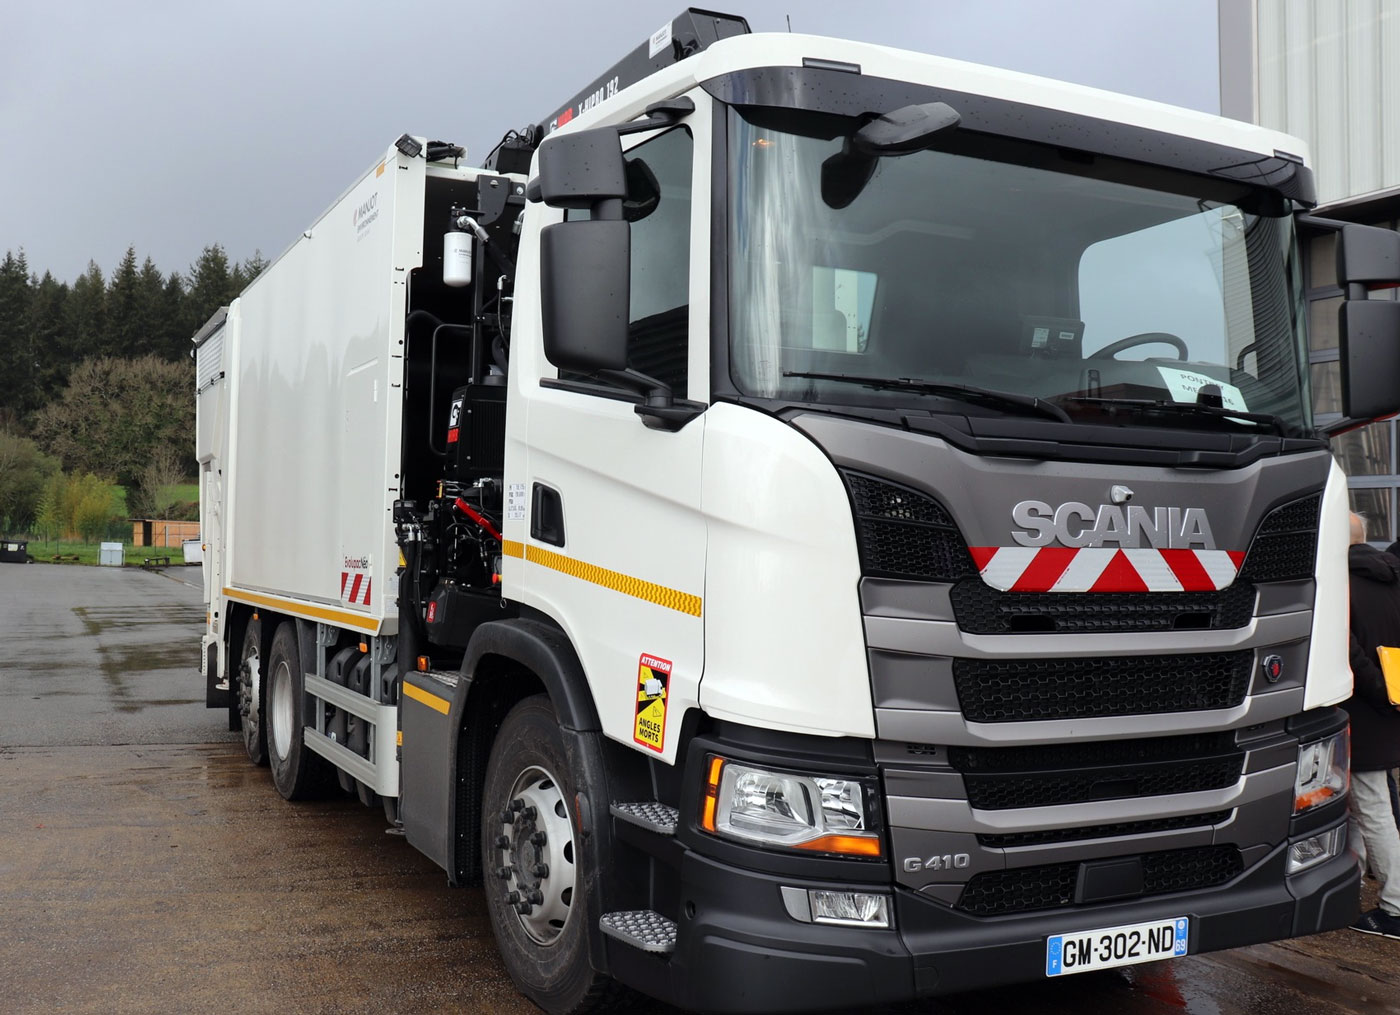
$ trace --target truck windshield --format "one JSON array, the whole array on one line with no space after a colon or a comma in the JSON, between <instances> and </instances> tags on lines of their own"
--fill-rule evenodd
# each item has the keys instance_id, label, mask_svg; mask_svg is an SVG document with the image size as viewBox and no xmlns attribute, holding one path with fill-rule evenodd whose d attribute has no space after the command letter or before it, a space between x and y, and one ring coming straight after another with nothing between
<instances>
[{"instance_id":1,"label":"truck windshield","mask_svg":"<svg viewBox=\"0 0 1400 1015\"><path fill-rule=\"evenodd\" d=\"M1049 417L1149 426L1265 433L1311 431L1301 279L1293 222L1284 199L1247 185L956 131L937 138L937 149L878 160L869 181L847 205L822 188L823 164L838 171L844 139L856 125L848 118L753 107L730 113L730 359L732 380L743 394L776 399L1019 417L1033 427ZM1163 411L1165 405L1236 409L1257 419L1209 411ZM1041 406L1036 412L1004 399L1008 394Z\"/></svg>"}]
</instances>

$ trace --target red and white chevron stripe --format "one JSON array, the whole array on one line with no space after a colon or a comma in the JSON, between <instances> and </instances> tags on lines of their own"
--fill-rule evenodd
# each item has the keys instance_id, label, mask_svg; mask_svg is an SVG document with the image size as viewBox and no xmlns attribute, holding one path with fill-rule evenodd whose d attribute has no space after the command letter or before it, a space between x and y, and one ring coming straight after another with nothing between
<instances>
[{"instance_id":1,"label":"red and white chevron stripe","mask_svg":"<svg viewBox=\"0 0 1400 1015\"><path fill-rule=\"evenodd\" d=\"M999 590L1019 592L1151 592L1210 591L1222 589L1232 584L1245 557L1244 552L1194 549L1029 547L969 547L984 582Z\"/></svg>"},{"instance_id":2,"label":"red and white chevron stripe","mask_svg":"<svg viewBox=\"0 0 1400 1015\"><path fill-rule=\"evenodd\" d=\"M354 604L369 606L370 602L371 587L372 581L368 575L361 572L353 572L341 571L341 589L340 593L342 601Z\"/></svg>"}]
</instances>

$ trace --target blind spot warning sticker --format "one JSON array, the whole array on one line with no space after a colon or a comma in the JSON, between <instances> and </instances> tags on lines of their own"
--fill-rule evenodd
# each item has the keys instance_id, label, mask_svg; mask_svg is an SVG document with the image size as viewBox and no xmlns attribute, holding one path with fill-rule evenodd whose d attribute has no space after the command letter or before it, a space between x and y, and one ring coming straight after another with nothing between
<instances>
[{"instance_id":1,"label":"blind spot warning sticker","mask_svg":"<svg viewBox=\"0 0 1400 1015\"><path fill-rule=\"evenodd\" d=\"M640 657L638 671L637 702L634 729L634 742L660 754L664 749L666 712L669 681L673 666L671 661L645 654Z\"/></svg>"}]
</instances>

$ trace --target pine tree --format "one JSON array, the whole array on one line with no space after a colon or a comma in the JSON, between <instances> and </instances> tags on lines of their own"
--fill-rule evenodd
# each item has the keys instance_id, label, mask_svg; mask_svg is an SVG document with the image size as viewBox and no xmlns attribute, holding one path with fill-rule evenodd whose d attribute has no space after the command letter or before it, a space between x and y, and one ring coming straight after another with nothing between
<instances>
[{"instance_id":1,"label":"pine tree","mask_svg":"<svg viewBox=\"0 0 1400 1015\"><path fill-rule=\"evenodd\" d=\"M140 320L140 283L134 246L129 245L117 269L113 272L106 294L106 316L103 342L95 352L106 355L124 358L139 356L148 351Z\"/></svg>"},{"instance_id":2,"label":"pine tree","mask_svg":"<svg viewBox=\"0 0 1400 1015\"><path fill-rule=\"evenodd\" d=\"M8 250L0 266L0 416L13 421L25 415L36 405L36 394L33 386L34 372L34 359L31 336L29 332L29 306L31 298L29 272L23 249L16 255Z\"/></svg>"},{"instance_id":3,"label":"pine tree","mask_svg":"<svg viewBox=\"0 0 1400 1015\"><path fill-rule=\"evenodd\" d=\"M234 266L231 273L231 293L230 298L237 297L269 264L258 249L253 256Z\"/></svg>"},{"instance_id":4,"label":"pine tree","mask_svg":"<svg viewBox=\"0 0 1400 1015\"><path fill-rule=\"evenodd\" d=\"M106 287L101 270L95 262L89 261L88 270L73 283L65 308L66 343L71 351L70 367L78 360L90 358L98 354L106 335Z\"/></svg>"},{"instance_id":5,"label":"pine tree","mask_svg":"<svg viewBox=\"0 0 1400 1015\"><path fill-rule=\"evenodd\" d=\"M159 339L157 347L158 354L166 359L174 361L187 356L190 346L190 338L193 332L186 329L186 321L188 314L186 309L187 295L183 277L177 272L172 272L167 278L161 294L159 320Z\"/></svg>"},{"instance_id":6,"label":"pine tree","mask_svg":"<svg viewBox=\"0 0 1400 1015\"><path fill-rule=\"evenodd\" d=\"M204 248L200 257L190 268L190 284L186 295L185 340L189 339L219 307L227 305L237 293L226 253L218 243Z\"/></svg>"},{"instance_id":7,"label":"pine tree","mask_svg":"<svg viewBox=\"0 0 1400 1015\"><path fill-rule=\"evenodd\" d=\"M166 308L165 279L148 255L140 271L138 282L137 324L142 336L141 354L153 354L165 356L164 336L168 328L168 313Z\"/></svg>"},{"instance_id":8,"label":"pine tree","mask_svg":"<svg viewBox=\"0 0 1400 1015\"><path fill-rule=\"evenodd\" d=\"M70 368L76 361L67 326L66 306L69 295L69 286L56 280L50 272L45 271L43 277L34 282L30 310L29 330L32 341L36 366L35 385L37 396L36 408L56 398L65 386Z\"/></svg>"}]
</instances>

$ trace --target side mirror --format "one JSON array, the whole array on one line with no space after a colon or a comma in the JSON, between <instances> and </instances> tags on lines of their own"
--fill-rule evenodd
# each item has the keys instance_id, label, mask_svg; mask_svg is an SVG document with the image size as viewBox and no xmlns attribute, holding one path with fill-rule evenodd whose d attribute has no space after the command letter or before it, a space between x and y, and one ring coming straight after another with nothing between
<instances>
[{"instance_id":1,"label":"side mirror","mask_svg":"<svg viewBox=\"0 0 1400 1015\"><path fill-rule=\"evenodd\" d=\"M1339 342L1343 412L1348 417L1359 420L1370 420L1400 411L1400 302L1362 300L1344 300L1339 311Z\"/></svg>"},{"instance_id":2,"label":"side mirror","mask_svg":"<svg viewBox=\"0 0 1400 1015\"><path fill-rule=\"evenodd\" d=\"M643 118L620 125L567 133L543 142L539 150L539 175L527 188L527 199L560 208L589 210L591 218L551 224L541 231L540 254L543 350L548 361L560 369L581 373L603 373L609 381L640 391L646 400L635 409L648 427L677 430L704 410L698 403L675 403L669 386L627 367L630 308L630 222L646 217L659 203L660 193L653 171L638 159L629 168L621 148L620 135L667 127L695 109L694 101L684 96L651 104Z\"/></svg>"},{"instance_id":3,"label":"side mirror","mask_svg":"<svg viewBox=\"0 0 1400 1015\"><path fill-rule=\"evenodd\" d=\"M845 208L857 198L872 177L880 157L904 155L927 149L939 133L955 127L960 123L960 114L946 103L933 102L906 106L876 117L863 125L844 141L842 151L827 158L821 166L821 191L824 202L835 210Z\"/></svg>"},{"instance_id":4,"label":"side mirror","mask_svg":"<svg viewBox=\"0 0 1400 1015\"><path fill-rule=\"evenodd\" d=\"M628 193L627 169L616 128L598 128L547 139L539 148L539 173L528 196L552 207L591 211L591 218L554 224L542 229L540 255L543 345L546 358L557 368L580 373L625 369L630 299L630 227L623 214L623 203Z\"/></svg>"},{"instance_id":5,"label":"side mirror","mask_svg":"<svg viewBox=\"0 0 1400 1015\"><path fill-rule=\"evenodd\" d=\"M1384 228L1348 223L1340 230L1336 246L1336 268L1338 283L1344 287L1354 284L1374 287L1400 283L1400 232Z\"/></svg>"},{"instance_id":6,"label":"side mirror","mask_svg":"<svg viewBox=\"0 0 1400 1015\"><path fill-rule=\"evenodd\" d=\"M541 281L543 345L546 358L557 368L580 373L626 369L630 294L630 224L623 220L596 220L560 222L546 227L541 232Z\"/></svg>"},{"instance_id":7,"label":"side mirror","mask_svg":"<svg viewBox=\"0 0 1400 1015\"><path fill-rule=\"evenodd\" d=\"M937 134L960 124L960 114L946 103L933 102L906 106L881 115L862 126L852 137L852 147L859 151L880 155L896 156L916 152L927 148Z\"/></svg>"},{"instance_id":8,"label":"side mirror","mask_svg":"<svg viewBox=\"0 0 1400 1015\"><path fill-rule=\"evenodd\" d=\"M617 129L597 128L547 139L541 145L539 151L539 174L531 188L530 199L543 201L548 206L558 208L587 209L603 201L622 200L627 194L626 170Z\"/></svg>"}]
</instances>

